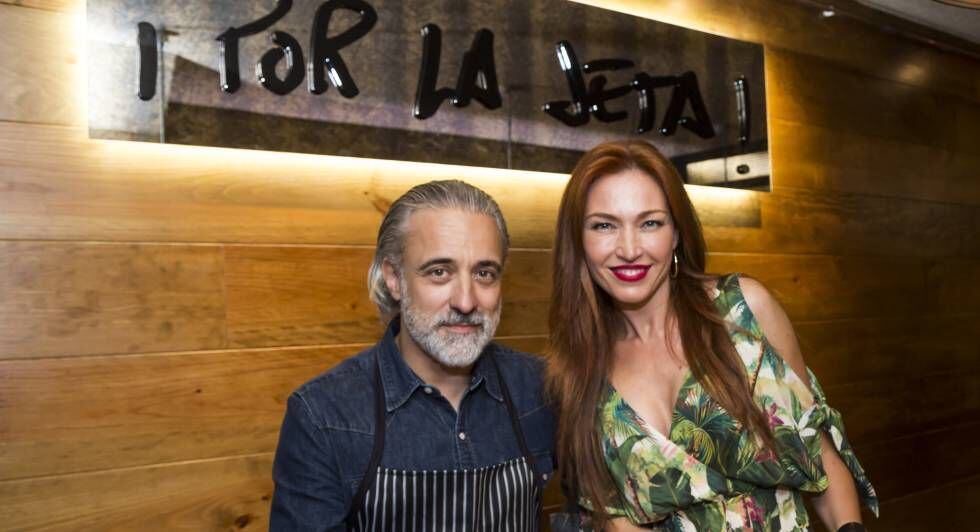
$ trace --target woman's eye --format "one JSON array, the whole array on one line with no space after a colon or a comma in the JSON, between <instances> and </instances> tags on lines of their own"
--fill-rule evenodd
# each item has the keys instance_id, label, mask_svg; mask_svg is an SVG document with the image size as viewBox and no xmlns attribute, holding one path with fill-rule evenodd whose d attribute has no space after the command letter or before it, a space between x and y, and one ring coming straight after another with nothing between
<instances>
[{"instance_id":1,"label":"woman's eye","mask_svg":"<svg viewBox=\"0 0 980 532\"><path fill-rule=\"evenodd\" d=\"M591 225L592 230L602 231L608 230L613 227L611 223L605 222L598 222Z\"/></svg>"},{"instance_id":2,"label":"woman's eye","mask_svg":"<svg viewBox=\"0 0 980 532\"><path fill-rule=\"evenodd\" d=\"M644 228L645 227L660 227L664 225L664 222L659 220L648 220L643 223Z\"/></svg>"}]
</instances>

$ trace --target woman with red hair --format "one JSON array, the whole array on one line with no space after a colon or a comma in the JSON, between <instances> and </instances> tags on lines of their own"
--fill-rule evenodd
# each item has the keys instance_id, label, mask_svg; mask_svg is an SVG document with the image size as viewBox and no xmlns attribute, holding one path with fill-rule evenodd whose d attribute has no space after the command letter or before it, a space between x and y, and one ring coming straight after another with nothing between
<instances>
[{"instance_id":1,"label":"woman with red hair","mask_svg":"<svg viewBox=\"0 0 980 532\"><path fill-rule=\"evenodd\" d=\"M587 152L575 167L560 204L554 254L548 387L559 412L558 458L565 480L584 509L585 524L599 530L632 530L641 527L675 531L809 530L811 525L801 493L812 492L814 508L829 530L862 530L859 498L877 515L877 498L846 438L840 414L828 406L820 386L805 366L791 323L775 298L756 280L735 274L720 276L705 273L705 244L698 218L675 168L654 147L640 140L604 143Z\"/></svg>"}]
</instances>

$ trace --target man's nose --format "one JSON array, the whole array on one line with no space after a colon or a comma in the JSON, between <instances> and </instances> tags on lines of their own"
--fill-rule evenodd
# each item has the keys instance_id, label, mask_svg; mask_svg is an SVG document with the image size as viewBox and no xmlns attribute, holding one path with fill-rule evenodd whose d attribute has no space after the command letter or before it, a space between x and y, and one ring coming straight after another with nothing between
<instances>
[{"instance_id":1,"label":"man's nose","mask_svg":"<svg viewBox=\"0 0 980 532\"><path fill-rule=\"evenodd\" d=\"M477 305L473 283L473 280L462 276L457 282L451 297L450 304L453 309L462 314L467 315L471 313L475 310Z\"/></svg>"}]
</instances>

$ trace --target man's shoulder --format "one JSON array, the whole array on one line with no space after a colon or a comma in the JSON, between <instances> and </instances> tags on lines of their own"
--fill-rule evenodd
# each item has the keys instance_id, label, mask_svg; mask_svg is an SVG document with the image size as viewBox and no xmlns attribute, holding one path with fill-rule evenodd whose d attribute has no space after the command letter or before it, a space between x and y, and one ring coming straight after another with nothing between
<instances>
[{"instance_id":1,"label":"man's shoulder","mask_svg":"<svg viewBox=\"0 0 980 532\"><path fill-rule=\"evenodd\" d=\"M351 430L371 430L365 422L370 413L368 408L366 417L364 405L373 404L373 395L372 362L376 346L372 346L344 360L298 387L292 394L304 402L317 426Z\"/></svg>"},{"instance_id":2,"label":"man's shoulder","mask_svg":"<svg viewBox=\"0 0 980 532\"><path fill-rule=\"evenodd\" d=\"M543 395L545 361L542 356L519 351L501 344L493 343L494 354L502 374L512 395L523 411L537 408L543 405Z\"/></svg>"},{"instance_id":3,"label":"man's shoulder","mask_svg":"<svg viewBox=\"0 0 980 532\"><path fill-rule=\"evenodd\" d=\"M516 350L503 344L493 342L491 344L495 356L502 371L509 373L513 373L540 380L544 372L545 362L542 356Z\"/></svg>"}]
</instances>

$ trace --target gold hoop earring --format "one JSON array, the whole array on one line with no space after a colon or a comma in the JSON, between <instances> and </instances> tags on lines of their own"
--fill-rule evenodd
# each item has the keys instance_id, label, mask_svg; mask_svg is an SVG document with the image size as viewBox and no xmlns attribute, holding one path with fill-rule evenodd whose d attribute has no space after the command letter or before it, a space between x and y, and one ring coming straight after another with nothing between
<instances>
[{"instance_id":1,"label":"gold hoop earring","mask_svg":"<svg viewBox=\"0 0 980 532\"><path fill-rule=\"evenodd\" d=\"M679 270L679 264L677 255L675 250L673 253L673 262L672 267L670 273L670 278L676 278L678 274Z\"/></svg>"}]
</instances>

